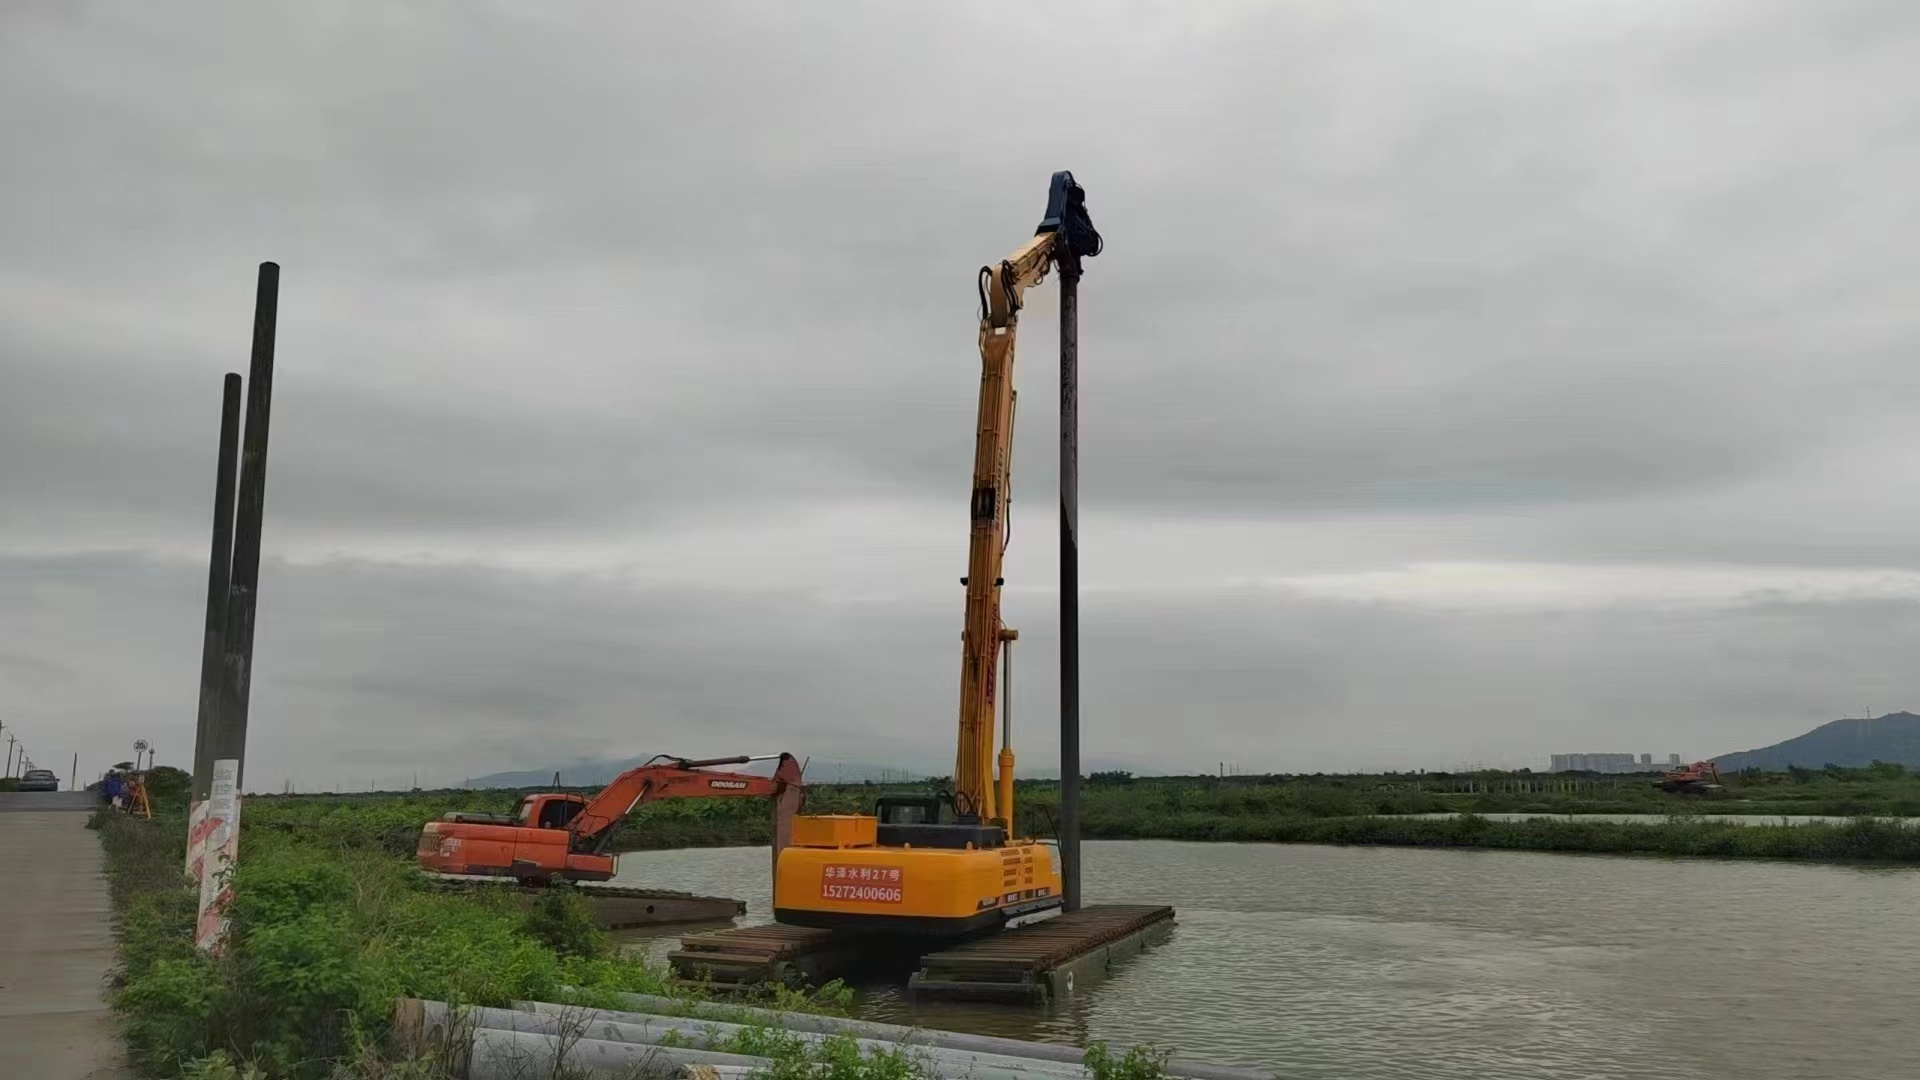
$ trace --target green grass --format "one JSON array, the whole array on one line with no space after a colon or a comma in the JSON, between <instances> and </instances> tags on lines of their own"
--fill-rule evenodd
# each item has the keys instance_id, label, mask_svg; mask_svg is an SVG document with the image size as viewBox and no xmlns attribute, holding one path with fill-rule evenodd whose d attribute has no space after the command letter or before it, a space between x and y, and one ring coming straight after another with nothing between
<instances>
[{"instance_id":1,"label":"green grass","mask_svg":"<svg viewBox=\"0 0 1920 1080\"><path fill-rule=\"evenodd\" d=\"M392 1061L386 1051L394 1004L407 996L484 1007L525 999L617 1009L622 991L692 998L667 972L613 950L579 896L562 885L528 909L500 890L449 891L433 888L412 861L421 822L449 808L504 810L518 796L499 792L420 793L402 796L250 798L246 803L227 947L214 958L191 944L198 899L184 880L184 776L166 776L158 785L154 820L99 810L90 821L103 843L121 947L113 994L136 1065L145 1076L207 1080L443 1080L437 1061ZM907 1053L862 1054L849 1039L807 1041L752 1028L740 1037L773 1060L770 1076L835 1080L930 1080L931 1072ZM770 825L763 801L687 800L655 806L631 832L657 845L666 837L727 841ZM805 991L771 987L771 1008L846 1014L852 993L837 982ZM823 796L839 809L866 805L865 793L848 791ZM1159 1050L1129 1051L1128 1062L1152 1062ZM1152 1080L1116 1066L1115 1080Z\"/></svg>"},{"instance_id":2,"label":"green grass","mask_svg":"<svg viewBox=\"0 0 1920 1080\"><path fill-rule=\"evenodd\" d=\"M178 1074L216 1049L262 1065L274 1076L323 1076L336 1063L381 1044L399 996L504 1006L515 998L611 1005L614 991L669 992L660 972L613 956L578 900L561 890L529 912L500 897L463 896L430 890L411 865L374 849L332 846L274 832L245 832L235 885L229 948L218 960L192 948L193 895L182 883L179 823L100 814L115 902L121 913L121 976L116 996L138 1064L160 1077Z\"/></svg>"},{"instance_id":3,"label":"green grass","mask_svg":"<svg viewBox=\"0 0 1920 1080\"><path fill-rule=\"evenodd\" d=\"M1870 768L1752 772L1728 777L1726 797L1702 798L1662 793L1649 777L1544 777L1521 773L1396 775L1133 778L1124 774L1097 774L1083 786L1083 835L1097 839L1166 839L1500 847L1552 851L1601 851L1837 860L1916 861L1906 832L1863 825L1753 826L1738 838L1687 830L1720 814L1920 817L1920 778L1895 765ZM424 793L255 797L248 802L249 829L294 834L345 850L367 850L410 859L423 822L449 809L505 811L519 800L517 791L444 791ZM645 806L622 825L617 851L766 844L772 839L769 809L760 799L682 799ZM1402 816L1424 813L1644 814L1683 819L1628 826L1586 822L1488 822L1465 831L1445 822L1409 821ZM1059 792L1057 781L1022 781L1017 800L1019 832L1034 836L1057 835ZM852 784L809 787L806 810L817 813L869 811L877 794L914 788Z\"/></svg>"},{"instance_id":4,"label":"green grass","mask_svg":"<svg viewBox=\"0 0 1920 1080\"><path fill-rule=\"evenodd\" d=\"M1437 819L1383 817L1229 817L1189 813L1124 830L1127 838L1499 849L1575 853L1599 853L1920 864L1920 829L1874 819L1793 825L1742 824L1701 819L1680 819L1658 822L1565 821L1550 818L1498 821L1473 814ZM1112 838L1090 827L1090 838Z\"/></svg>"},{"instance_id":5,"label":"green grass","mask_svg":"<svg viewBox=\"0 0 1920 1080\"><path fill-rule=\"evenodd\" d=\"M396 1001L404 996L496 1007L524 998L612 1007L618 992L674 993L662 971L614 954L578 899L562 888L528 912L504 897L448 893L430 888L410 862L387 854L376 844L342 843L339 834L244 829L228 949L216 960L191 945L196 899L182 879L184 819L171 807L150 822L104 812L96 815L120 926L121 961L115 997L137 1065L150 1076L176 1076L204 1070L215 1053L260 1066L271 1077L318 1078L336 1074L342 1063L379 1057Z\"/></svg>"}]
</instances>

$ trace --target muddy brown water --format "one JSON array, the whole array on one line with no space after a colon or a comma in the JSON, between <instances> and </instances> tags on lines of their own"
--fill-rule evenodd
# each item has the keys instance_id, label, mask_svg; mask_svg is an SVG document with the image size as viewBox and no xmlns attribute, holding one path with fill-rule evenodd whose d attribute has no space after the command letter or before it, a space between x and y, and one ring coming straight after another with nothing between
<instances>
[{"instance_id":1,"label":"muddy brown water","mask_svg":"<svg viewBox=\"0 0 1920 1080\"><path fill-rule=\"evenodd\" d=\"M1140 841L1087 843L1084 874L1088 902L1172 904L1179 923L1165 943L1126 963L1114 976L1050 1008L910 1005L894 987L862 987L857 1009L867 1018L1060 1042L1153 1043L1201 1060L1272 1067L1285 1077L1367 1080L1430 1078L1862 1078L1920 1077L1920 870L1530 853ZM618 882L730 895L748 901L746 924L768 920L768 851L737 848L623 854ZM686 927L621 932L619 938L661 960Z\"/></svg>"}]
</instances>

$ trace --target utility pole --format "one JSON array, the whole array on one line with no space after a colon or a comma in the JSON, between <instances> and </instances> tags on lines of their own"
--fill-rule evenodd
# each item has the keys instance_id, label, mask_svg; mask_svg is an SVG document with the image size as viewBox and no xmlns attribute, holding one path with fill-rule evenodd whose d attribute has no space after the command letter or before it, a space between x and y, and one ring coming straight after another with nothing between
<instances>
[{"instance_id":1,"label":"utility pole","mask_svg":"<svg viewBox=\"0 0 1920 1080\"><path fill-rule=\"evenodd\" d=\"M219 723L226 616L233 538L235 489L242 397L242 380L238 372L224 375L209 564L198 711L190 793L191 817L197 817L210 790L215 736Z\"/></svg>"},{"instance_id":2,"label":"utility pole","mask_svg":"<svg viewBox=\"0 0 1920 1080\"><path fill-rule=\"evenodd\" d=\"M254 637L264 503L280 266L263 261L258 268L245 421L235 499L231 567L228 575L222 643L220 691L217 714L209 726L212 748L206 813L189 838L189 872L199 877L200 893L195 945L204 952L218 952L225 939L228 871L237 856L249 705L253 668Z\"/></svg>"},{"instance_id":3,"label":"utility pole","mask_svg":"<svg viewBox=\"0 0 1920 1080\"><path fill-rule=\"evenodd\" d=\"M268 446L280 267L274 262L264 262L259 265L251 356L246 397L247 402L233 536L233 554L224 627L223 682L214 758L236 760L235 790L242 790L251 683Z\"/></svg>"}]
</instances>

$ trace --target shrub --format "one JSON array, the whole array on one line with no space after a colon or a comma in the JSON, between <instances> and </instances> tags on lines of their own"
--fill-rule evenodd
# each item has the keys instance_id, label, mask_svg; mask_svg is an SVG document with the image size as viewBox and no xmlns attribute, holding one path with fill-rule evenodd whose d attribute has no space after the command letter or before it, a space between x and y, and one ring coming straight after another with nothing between
<instances>
[{"instance_id":1,"label":"shrub","mask_svg":"<svg viewBox=\"0 0 1920 1080\"><path fill-rule=\"evenodd\" d=\"M1113 1056L1105 1042L1094 1042L1088 1046L1083 1056L1083 1064L1093 1080L1165 1080L1167 1063L1171 1053L1148 1046L1132 1047L1118 1057Z\"/></svg>"},{"instance_id":2,"label":"shrub","mask_svg":"<svg viewBox=\"0 0 1920 1080\"><path fill-rule=\"evenodd\" d=\"M551 886L530 908L523 923L523 930L531 937L545 944L560 955L593 957L601 954L606 948L606 937L599 929L587 904L570 885L562 883Z\"/></svg>"},{"instance_id":3,"label":"shrub","mask_svg":"<svg viewBox=\"0 0 1920 1080\"><path fill-rule=\"evenodd\" d=\"M529 913L504 892L449 892L432 888L411 862L331 831L248 828L245 816L226 950L215 960L191 946L197 898L182 876L184 820L174 815L145 820L104 812L97 815L120 923L121 960L115 997L136 1062L150 1075L218 1077L256 1066L277 1079L320 1080L339 1067L370 1077L397 998L412 997L502 1007L514 999L570 1000L563 987L577 987L583 1003L609 1005L618 991L663 992L665 979L642 963L610 954L580 899L558 888Z\"/></svg>"}]
</instances>

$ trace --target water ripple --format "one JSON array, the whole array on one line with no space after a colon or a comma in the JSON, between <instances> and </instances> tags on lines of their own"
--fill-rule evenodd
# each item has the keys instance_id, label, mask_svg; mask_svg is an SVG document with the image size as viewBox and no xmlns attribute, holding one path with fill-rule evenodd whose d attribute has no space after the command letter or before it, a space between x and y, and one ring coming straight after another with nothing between
<instances>
[{"instance_id":1,"label":"water ripple","mask_svg":"<svg viewBox=\"0 0 1920 1080\"><path fill-rule=\"evenodd\" d=\"M1287 1077L1351 1080L1601 1078L1681 1080L1893 1079L1920 1075L1920 1037L1909 1025L1920 1012L1920 871L1494 852L1155 842L1098 842L1086 846L1085 882L1090 902L1173 904L1179 923L1164 943L1051 1010L910 1005L891 987L863 990L861 1012L875 1018L1062 1042L1155 1043L1207 1061L1269 1066ZM749 921L765 921L768 904L765 848L628 854L619 880L737 896L749 902ZM661 958L680 930L625 935Z\"/></svg>"}]
</instances>

